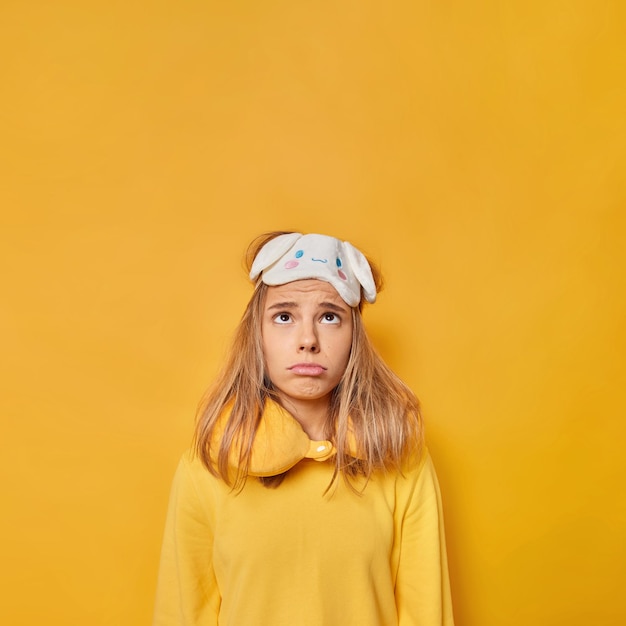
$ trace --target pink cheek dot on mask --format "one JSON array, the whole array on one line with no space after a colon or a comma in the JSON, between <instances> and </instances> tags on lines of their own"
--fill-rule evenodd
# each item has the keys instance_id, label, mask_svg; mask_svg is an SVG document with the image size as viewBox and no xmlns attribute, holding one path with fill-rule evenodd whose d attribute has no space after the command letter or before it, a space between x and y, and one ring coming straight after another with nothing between
<instances>
[{"instance_id":1,"label":"pink cheek dot on mask","mask_svg":"<svg viewBox=\"0 0 626 626\"><path fill-rule=\"evenodd\" d=\"M347 280L347 276L345 274L342 270L338 270L338 274L341 279L346 280Z\"/></svg>"},{"instance_id":2,"label":"pink cheek dot on mask","mask_svg":"<svg viewBox=\"0 0 626 626\"><path fill-rule=\"evenodd\" d=\"M284 266L285 269L291 269L296 267L299 265L298 261L292 260L288 261L287 261Z\"/></svg>"}]
</instances>

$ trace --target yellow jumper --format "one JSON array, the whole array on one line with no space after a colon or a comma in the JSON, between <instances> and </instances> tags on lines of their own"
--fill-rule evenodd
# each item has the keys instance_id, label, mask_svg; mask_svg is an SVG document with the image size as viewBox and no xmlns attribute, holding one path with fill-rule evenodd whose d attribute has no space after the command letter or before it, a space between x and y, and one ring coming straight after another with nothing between
<instances>
[{"instance_id":1,"label":"yellow jumper","mask_svg":"<svg viewBox=\"0 0 626 626\"><path fill-rule=\"evenodd\" d=\"M325 494L334 471L332 442L310 440L293 417L272 401L266 407L255 441L251 475L272 475L290 468L283 483L275 489L263 487L256 478L248 478L242 490L236 492L210 473L192 453L183 455L174 479L165 530L153 626L388 626L453 626L440 493L435 472L427 451L402 474L375 472L361 495L354 492L339 478Z\"/></svg>"}]
</instances>

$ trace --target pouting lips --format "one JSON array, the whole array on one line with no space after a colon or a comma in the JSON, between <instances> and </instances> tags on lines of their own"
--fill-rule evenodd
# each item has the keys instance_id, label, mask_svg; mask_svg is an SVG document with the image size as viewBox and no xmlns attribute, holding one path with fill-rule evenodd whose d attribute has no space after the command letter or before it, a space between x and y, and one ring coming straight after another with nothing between
<instances>
[{"instance_id":1,"label":"pouting lips","mask_svg":"<svg viewBox=\"0 0 626 626\"><path fill-rule=\"evenodd\" d=\"M300 363L287 368L292 372L299 375L312 376L318 376L322 374L327 369L322 366L317 364L311 363Z\"/></svg>"}]
</instances>

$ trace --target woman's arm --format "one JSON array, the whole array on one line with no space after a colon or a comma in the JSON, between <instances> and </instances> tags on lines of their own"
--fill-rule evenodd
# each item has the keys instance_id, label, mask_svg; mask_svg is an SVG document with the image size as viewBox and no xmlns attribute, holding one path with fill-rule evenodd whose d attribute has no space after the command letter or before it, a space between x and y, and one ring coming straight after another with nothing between
<instances>
[{"instance_id":1,"label":"woman's arm","mask_svg":"<svg viewBox=\"0 0 626 626\"><path fill-rule=\"evenodd\" d=\"M395 595L398 614L399 626L453 626L453 618L440 491L435 471L429 453L425 451L418 467L406 473L405 478L402 482L402 492L406 489L404 515L401 521L401 545Z\"/></svg>"},{"instance_id":2,"label":"woman's arm","mask_svg":"<svg viewBox=\"0 0 626 626\"><path fill-rule=\"evenodd\" d=\"M212 626L218 624L220 598L212 565L213 547L213 513L210 504L212 493L207 483L199 487L197 480L199 470L189 455L185 455L180 462L173 481L164 535L158 581L153 626Z\"/></svg>"}]
</instances>

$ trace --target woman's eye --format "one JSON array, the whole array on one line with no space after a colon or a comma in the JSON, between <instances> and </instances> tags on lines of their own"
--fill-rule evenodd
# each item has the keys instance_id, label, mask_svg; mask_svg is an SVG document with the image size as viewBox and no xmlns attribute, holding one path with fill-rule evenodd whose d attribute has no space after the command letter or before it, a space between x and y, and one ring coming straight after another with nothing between
<instances>
[{"instance_id":1,"label":"woman's eye","mask_svg":"<svg viewBox=\"0 0 626 626\"><path fill-rule=\"evenodd\" d=\"M289 323L291 320L291 315L287 313L280 313L274 317L274 322L281 324Z\"/></svg>"},{"instance_id":2,"label":"woman's eye","mask_svg":"<svg viewBox=\"0 0 626 626\"><path fill-rule=\"evenodd\" d=\"M338 315L334 313L326 313L322 315L322 320L321 318L322 323L331 324L337 324L341 321Z\"/></svg>"}]
</instances>

